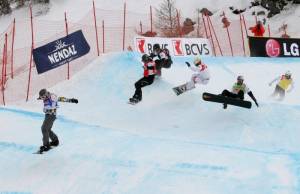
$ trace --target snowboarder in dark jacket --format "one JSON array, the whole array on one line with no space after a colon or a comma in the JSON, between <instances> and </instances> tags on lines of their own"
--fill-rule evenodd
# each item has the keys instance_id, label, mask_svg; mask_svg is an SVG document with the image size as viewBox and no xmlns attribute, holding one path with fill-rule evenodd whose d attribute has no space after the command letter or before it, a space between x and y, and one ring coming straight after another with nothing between
<instances>
[{"instance_id":1,"label":"snowboarder in dark jacket","mask_svg":"<svg viewBox=\"0 0 300 194\"><path fill-rule=\"evenodd\" d=\"M169 53L169 50L167 48L161 49L160 45L158 44L154 44L153 47L153 51L150 55L150 56L155 62L157 71L157 75L160 76L161 76L161 68L170 68L173 62Z\"/></svg>"},{"instance_id":2,"label":"snowboarder in dark jacket","mask_svg":"<svg viewBox=\"0 0 300 194\"><path fill-rule=\"evenodd\" d=\"M156 72L156 65L152 58L149 55L145 54L142 57L143 66L144 70L144 76L134 84L136 89L134 94L132 98L129 99L129 102L133 104L137 103L142 100L142 90L141 88L152 84L155 78Z\"/></svg>"},{"instance_id":3,"label":"snowboarder in dark jacket","mask_svg":"<svg viewBox=\"0 0 300 194\"><path fill-rule=\"evenodd\" d=\"M226 97L235 98L242 100L244 100L244 94L247 93L255 103L257 107L259 106L256 99L253 94L244 82L244 77L240 75L237 78L237 82L233 85L232 90L231 92L227 90L223 90L222 94L221 95ZM223 106L224 109L226 109L228 104L224 103Z\"/></svg>"},{"instance_id":4,"label":"snowboarder in dark jacket","mask_svg":"<svg viewBox=\"0 0 300 194\"><path fill-rule=\"evenodd\" d=\"M43 111L45 114L45 118L41 128L43 137L43 146L40 147L40 153L47 151L52 147L50 146L58 146L59 144L59 140L56 134L52 131L52 127L54 122L56 119L56 114L58 106L58 102L63 102L78 103L78 100L73 98L69 99L68 99L64 97L57 97L55 94L51 93L45 89L41 89L39 93L39 97L38 100L43 100ZM50 138L51 142L48 142Z\"/></svg>"}]
</instances>

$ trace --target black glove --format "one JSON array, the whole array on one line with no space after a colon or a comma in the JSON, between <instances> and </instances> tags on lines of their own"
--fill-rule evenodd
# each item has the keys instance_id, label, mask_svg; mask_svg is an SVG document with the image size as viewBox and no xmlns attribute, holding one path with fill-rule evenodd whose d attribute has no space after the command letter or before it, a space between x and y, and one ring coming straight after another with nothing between
<instances>
[{"instance_id":1,"label":"black glove","mask_svg":"<svg viewBox=\"0 0 300 194\"><path fill-rule=\"evenodd\" d=\"M75 103L77 104L78 103L78 99L72 98L68 100L70 101L68 102Z\"/></svg>"},{"instance_id":2,"label":"black glove","mask_svg":"<svg viewBox=\"0 0 300 194\"><path fill-rule=\"evenodd\" d=\"M185 62L189 68L191 66L189 62Z\"/></svg>"}]
</instances>

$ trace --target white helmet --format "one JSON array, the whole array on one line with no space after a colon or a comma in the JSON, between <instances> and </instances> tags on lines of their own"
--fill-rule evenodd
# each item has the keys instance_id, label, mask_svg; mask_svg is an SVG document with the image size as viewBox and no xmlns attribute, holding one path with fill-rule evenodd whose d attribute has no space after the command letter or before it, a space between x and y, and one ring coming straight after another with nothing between
<instances>
[{"instance_id":1,"label":"white helmet","mask_svg":"<svg viewBox=\"0 0 300 194\"><path fill-rule=\"evenodd\" d=\"M292 74L290 73L292 72L288 71L285 73L285 77L289 77L290 78Z\"/></svg>"},{"instance_id":2,"label":"white helmet","mask_svg":"<svg viewBox=\"0 0 300 194\"><path fill-rule=\"evenodd\" d=\"M195 57L194 62L195 65L199 64L200 62L201 64L201 60L200 57Z\"/></svg>"}]
</instances>

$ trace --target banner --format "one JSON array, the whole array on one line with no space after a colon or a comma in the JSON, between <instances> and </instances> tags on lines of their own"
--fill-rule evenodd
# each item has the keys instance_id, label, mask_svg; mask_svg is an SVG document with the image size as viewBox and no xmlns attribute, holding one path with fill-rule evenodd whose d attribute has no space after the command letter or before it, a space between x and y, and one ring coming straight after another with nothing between
<instances>
[{"instance_id":1,"label":"banner","mask_svg":"<svg viewBox=\"0 0 300 194\"><path fill-rule=\"evenodd\" d=\"M299 57L299 55L300 39L284 38L278 38L268 37L270 38L264 37L248 37L249 41L250 52L250 56L255 57Z\"/></svg>"},{"instance_id":2,"label":"banner","mask_svg":"<svg viewBox=\"0 0 300 194\"><path fill-rule=\"evenodd\" d=\"M211 56L212 52L210 44L208 39L200 38L166 38L144 37L136 37L135 40L135 49L137 52L149 54L153 52L153 45L158 43L162 49L166 48L170 51L170 55L173 56L197 56L202 55Z\"/></svg>"},{"instance_id":3,"label":"banner","mask_svg":"<svg viewBox=\"0 0 300 194\"><path fill-rule=\"evenodd\" d=\"M64 37L40 47L33 50L33 56L36 66L38 74L40 74L50 70L58 67L87 54L90 50L90 47L85 38L81 30L79 30Z\"/></svg>"}]
</instances>

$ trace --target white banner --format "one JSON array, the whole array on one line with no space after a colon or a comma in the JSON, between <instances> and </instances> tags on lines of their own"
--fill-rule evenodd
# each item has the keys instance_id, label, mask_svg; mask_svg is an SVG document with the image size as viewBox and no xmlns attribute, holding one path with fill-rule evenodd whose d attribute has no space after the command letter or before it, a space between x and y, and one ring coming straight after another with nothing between
<instances>
[{"instance_id":1,"label":"white banner","mask_svg":"<svg viewBox=\"0 0 300 194\"><path fill-rule=\"evenodd\" d=\"M135 41L135 49L137 52L150 54L152 52L152 48L154 44L158 43L159 44L161 48L166 48L170 51L170 55L173 56L206 56L211 56L212 54L212 50L208 39L202 38L167 38L145 37L136 37L134 43Z\"/></svg>"}]
</instances>

